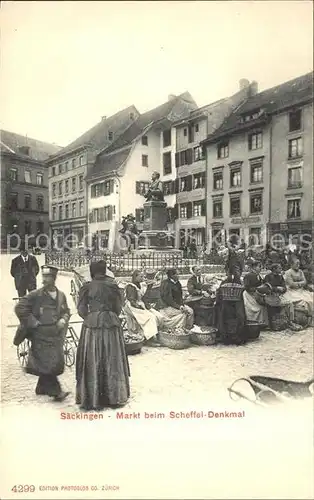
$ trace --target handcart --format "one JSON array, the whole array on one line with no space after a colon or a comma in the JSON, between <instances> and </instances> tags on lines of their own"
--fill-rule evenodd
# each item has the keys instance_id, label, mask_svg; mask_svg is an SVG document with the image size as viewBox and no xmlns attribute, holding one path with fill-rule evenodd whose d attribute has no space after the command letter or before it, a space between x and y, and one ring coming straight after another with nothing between
<instances>
[{"instance_id":1,"label":"handcart","mask_svg":"<svg viewBox=\"0 0 314 500\"><path fill-rule=\"evenodd\" d=\"M263 376L248 376L250 377L237 379L228 389L231 399L236 400L245 399L259 406L268 407L278 403L284 403L291 402L291 400L302 400L313 396L314 386L314 378L304 382L297 382L278 378Z\"/></svg>"}]
</instances>

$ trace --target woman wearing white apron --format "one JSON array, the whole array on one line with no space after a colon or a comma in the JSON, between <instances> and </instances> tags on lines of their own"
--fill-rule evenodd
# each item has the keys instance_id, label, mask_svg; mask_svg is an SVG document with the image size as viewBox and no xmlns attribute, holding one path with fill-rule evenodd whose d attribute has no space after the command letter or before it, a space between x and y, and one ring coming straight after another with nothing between
<instances>
[{"instance_id":1,"label":"woman wearing white apron","mask_svg":"<svg viewBox=\"0 0 314 500\"><path fill-rule=\"evenodd\" d=\"M163 317L161 313L145 305L143 298L147 290L147 285L143 280L143 275L141 271L135 270L132 276L132 282L127 285L125 289L126 298L126 302L124 309L127 316L128 329L137 334L142 333L146 340L155 340L159 330L161 330L163 322Z\"/></svg>"}]
</instances>

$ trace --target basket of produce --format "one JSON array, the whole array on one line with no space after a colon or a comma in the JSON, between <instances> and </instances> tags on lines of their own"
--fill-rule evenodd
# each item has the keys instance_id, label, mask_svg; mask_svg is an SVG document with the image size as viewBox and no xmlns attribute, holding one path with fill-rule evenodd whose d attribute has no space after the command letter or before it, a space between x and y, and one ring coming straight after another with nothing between
<instances>
[{"instance_id":1,"label":"basket of produce","mask_svg":"<svg viewBox=\"0 0 314 500\"><path fill-rule=\"evenodd\" d=\"M216 343L217 331L215 328L211 327L199 327L196 324L190 332L190 336L192 344L203 345L207 345L205 346L213 345Z\"/></svg>"},{"instance_id":2,"label":"basket of produce","mask_svg":"<svg viewBox=\"0 0 314 500\"><path fill-rule=\"evenodd\" d=\"M242 296L242 293L244 289L242 285L241 284L233 283L225 283L220 287L220 291L222 299L222 300L229 301L240 301Z\"/></svg>"},{"instance_id":3,"label":"basket of produce","mask_svg":"<svg viewBox=\"0 0 314 500\"><path fill-rule=\"evenodd\" d=\"M133 355L138 354L140 353L144 344L144 339L142 335L129 334L131 333L125 331L124 336L126 353L129 355Z\"/></svg>"},{"instance_id":4,"label":"basket of produce","mask_svg":"<svg viewBox=\"0 0 314 500\"><path fill-rule=\"evenodd\" d=\"M190 339L190 332L182 328L175 328L177 329L166 331L161 331L159 334L159 341L162 346L167 347L171 349L176 349L176 350L189 348L191 344Z\"/></svg>"},{"instance_id":5,"label":"basket of produce","mask_svg":"<svg viewBox=\"0 0 314 500\"><path fill-rule=\"evenodd\" d=\"M249 322L249 320L245 326L246 334L247 339L251 340L256 339L258 338L263 325L262 325L259 323L253 322Z\"/></svg>"},{"instance_id":6,"label":"basket of produce","mask_svg":"<svg viewBox=\"0 0 314 500\"><path fill-rule=\"evenodd\" d=\"M299 308L295 308L294 311L294 323L295 323L304 327L307 327L309 324L309 318L308 311L305 309Z\"/></svg>"},{"instance_id":7,"label":"basket of produce","mask_svg":"<svg viewBox=\"0 0 314 500\"><path fill-rule=\"evenodd\" d=\"M289 323L289 318L287 308L282 306L283 307L268 307L268 311L270 326L271 329L275 331L280 331L284 330L288 327Z\"/></svg>"}]
</instances>

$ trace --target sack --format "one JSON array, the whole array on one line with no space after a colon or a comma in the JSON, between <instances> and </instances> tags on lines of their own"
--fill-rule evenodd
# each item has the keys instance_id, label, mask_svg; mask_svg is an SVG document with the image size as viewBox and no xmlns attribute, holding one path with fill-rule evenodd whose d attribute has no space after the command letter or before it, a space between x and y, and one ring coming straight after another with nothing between
<instances>
[{"instance_id":1,"label":"sack","mask_svg":"<svg viewBox=\"0 0 314 500\"><path fill-rule=\"evenodd\" d=\"M264 299L267 306L274 307L280 307L281 305L280 297L278 295L272 294L270 295L266 295Z\"/></svg>"},{"instance_id":2,"label":"sack","mask_svg":"<svg viewBox=\"0 0 314 500\"><path fill-rule=\"evenodd\" d=\"M31 332L23 325L19 325L16 331L15 335L13 339L13 343L15 346L19 346L25 339L29 339L31 336Z\"/></svg>"}]
</instances>

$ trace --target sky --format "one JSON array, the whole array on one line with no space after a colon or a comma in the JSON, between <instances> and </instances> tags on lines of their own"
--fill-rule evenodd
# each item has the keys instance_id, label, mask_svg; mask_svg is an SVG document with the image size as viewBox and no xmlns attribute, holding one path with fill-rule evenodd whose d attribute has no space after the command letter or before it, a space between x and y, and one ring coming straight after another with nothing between
<instances>
[{"instance_id":1,"label":"sky","mask_svg":"<svg viewBox=\"0 0 314 500\"><path fill-rule=\"evenodd\" d=\"M133 103L141 113L166 102L168 95L189 91L200 107L237 92L241 77L257 81L260 91L309 72L313 70L313 9L311 1L264 1L154 2L93 2L29 1L1 2L1 86L0 90L1 128L40 140L65 146L100 121L102 116L109 116Z\"/></svg>"}]
</instances>

